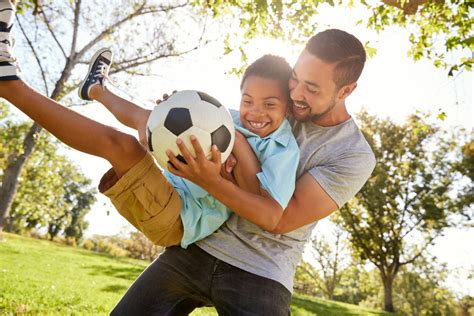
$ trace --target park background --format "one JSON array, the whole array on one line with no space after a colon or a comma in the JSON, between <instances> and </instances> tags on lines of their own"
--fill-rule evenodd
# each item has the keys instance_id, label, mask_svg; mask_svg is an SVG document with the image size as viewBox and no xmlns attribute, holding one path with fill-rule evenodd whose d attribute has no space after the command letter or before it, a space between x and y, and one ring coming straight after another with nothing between
<instances>
[{"instance_id":1,"label":"park background","mask_svg":"<svg viewBox=\"0 0 474 316\"><path fill-rule=\"evenodd\" d=\"M127 27L117 27L120 31L115 34L107 34L86 53L71 71L71 79L57 96L65 104L84 115L132 133L123 127L99 105L80 101L72 88L87 68L86 62L96 48L108 45L119 57L128 58L133 63L133 56L150 56L153 48L165 49L155 42L172 40L174 51L190 51L180 56L158 59L151 62L144 57L143 64L112 75L118 92L149 108L153 107L153 101L164 93L174 90L195 89L208 92L230 108L238 108L240 79L235 73L245 64L267 53L282 55L293 65L304 45L308 33L334 27L350 31L366 44L371 54L355 92L348 100L348 109L354 116L364 110L380 119L389 118L399 125L405 124L409 115L433 114L425 121L448 132L462 126L469 133L473 129L472 74L470 67L459 65L466 59L472 58L472 30L468 27L467 35L459 31L459 26L445 22L449 34L438 34L432 39L434 47L424 47L432 52L441 51L447 47L447 39L457 32L471 41L468 46L456 45L440 59L446 63L446 67L436 67L436 59L433 55L414 61L407 53L413 45L409 42L410 34L420 32L414 22L403 26L380 19L379 25L387 24L386 29L377 32L358 20L367 21L371 16L407 13L388 4L375 1L367 5L356 2L351 6L349 2L336 3L300 1L299 12L313 13L310 19L299 15L300 23L286 17L281 20L295 24L306 22L314 29L294 31L287 25L291 36L284 32L276 39L259 29L247 39L244 31L252 29L249 25L241 24L241 18L253 18L250 2L242 2L240 7L231 5L216 16L211 13L219 8L218 2L206 12L199 11L203 3L198 2L195 8L183 8L175 13L157 17L161 24L158 30L151 26L155 20L145 15ZM67 56L72 35L70 22L75 18L68 1L44 2L41 12L35 14L35 5L23 1L24 9L19 16L24 31L15 25L16 47L26 81L43 92L47 82L49 96L53 93L65 63L63 54L55 42L62 43ZM460 302L463 298L471 296L474 290L472 275L474 253L471 246L474 236L472 225L472 207L461 214L452 215L457 225L448 225L426 250L426 260L436 256L436 265L430 268L432 273L444 273L443 281L431 286L430 290L434 293L434 286L445 287L453 294L453 300ZM83 1L81 16L83 23L77 34L78 50L105 26L139 8L140 2L122 1L111 2L106 8L100 1ZM81 240L93 239L95 235L127 235L132 230L104 197L96 195L96 200L84 219L90 224L82 233ZM106 162L58 145L57 152L72 160L82 173L91 180L91 187L96 186L101 175L109 167ZM306 282L314 288L314 295L328 296L324 289L324 275L314 275L315 271L322 273L321 263L334 263L334 257L325 258L313 253L309 246L304 259L317 268L304 267L315 283ZM321 249L328 245L333 250L338 230L329 218L317 224L314 234L325 239L313 242ZM33 221L19 221L14 231L20 233L46 234L48 225L36 217ZM340 252L339 271L355 265L352 261L354 250L346 245ZM4 118L2 128L29 121L20 113L9 107L8 124ZM467 2L450 2L443 4L454 12L467 5L467 20L458 21L472 24L472 9ZM17 201L12 204L13 213L29 208ZM362 259L357 267L370 271L374 268ZM421 1L416 16L431 5ZM349 240L348 233L343 231L340 242ZM383 302L369 302L375 307L383 308ZM420 237L411 235L411 244L416 244ZM52 38L48 27L56 32L57 39ZM1 159L5 162L11 147L3 146L9 150ZM409 314L415 314L410 308L400 306ZM64 234L64 227L59 227L58 237ZM60 24L62 14L68 23ZM452 71L451 67L457 64L459 69ZM165 50L157 53L163 55L170 53ZM36 185L41 185L42 178L36 180ZM71 7L76 8L79 1L75 1ZM24 191L19 194L26 201ZM57 200L57 196L53 195L49 200ZM386 9L376 11L379 5ZM412 291L422 291L415 286ZM254 26L260 21L253 19ZM248 10L243 15L239 10ZM43 68L38 67L38 59ZM420 265L430 267L425 262Z\"/></svg>"}]
</instances>

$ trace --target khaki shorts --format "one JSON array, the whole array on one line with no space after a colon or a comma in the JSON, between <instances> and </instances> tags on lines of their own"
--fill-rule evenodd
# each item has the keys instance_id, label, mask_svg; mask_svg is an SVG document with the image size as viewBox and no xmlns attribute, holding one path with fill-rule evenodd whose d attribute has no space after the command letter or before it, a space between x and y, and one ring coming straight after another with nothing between
<instances>
[{"instance_id":1,"label":"khaki shorts","mask_svg":"<svg viewBox=\"0 0 474 316\"><path fill-rule=\"evenodd\" d=\"M148 151L144 158L119 179L113 169L106 172L102 178L99 185L99 191L111 199L118 212L155 244L162 246L180 245L183 234L183 227L180 217L180 213L182 205L180 197L178 193L163 175L163 174Z\"/></svg>"}]
</instances>

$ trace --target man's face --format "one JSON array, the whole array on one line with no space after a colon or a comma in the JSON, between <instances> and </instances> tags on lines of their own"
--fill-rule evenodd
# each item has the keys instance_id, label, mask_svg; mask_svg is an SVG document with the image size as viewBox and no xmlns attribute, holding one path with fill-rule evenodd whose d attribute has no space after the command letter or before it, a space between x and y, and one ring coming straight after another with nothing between
<instances>
[{"instance_id":1,"label":"man's face","mask_svg":"<svg viewBox=\"0 0 474 316\"><path fill-rule=\"evenodd\" d=\"M289 82L290 95L294 103L291 107L291 111L295 119L299 121L312 121L316 123L328 114L332 112L340 100L337 97L338 90L336 85L333 80L334 69L335 65L326 63L304 49L294 67L292 76Z\"/></svg>"}]
</instances>

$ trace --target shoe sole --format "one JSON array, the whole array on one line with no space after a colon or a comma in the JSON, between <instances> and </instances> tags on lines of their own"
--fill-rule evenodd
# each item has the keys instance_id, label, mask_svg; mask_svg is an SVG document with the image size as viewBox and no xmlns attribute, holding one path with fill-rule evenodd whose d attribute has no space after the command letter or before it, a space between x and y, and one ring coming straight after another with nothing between
<instances>
[{"instance_id":1,"label":"shoe sole","mask_svg":"<svg viewBox=\"0 0 474 316\"><path fill-rule=\"evenodd\" d=\"M83 92L84 87L86 83L92 68L94 65L97 58L103 53L107 51L112 51L108 48L102 48L97 51L93 56L89 65L88 72L87 70L86 76L79 86L78 90L78 94L81 99L86 100L91 100L88 95L88 91Z\"/></svg>"},{"instance_id":2,"label":"shoe sole","mask_svg":"<svg viewBox=\"0 0 474 316\"><path fill-rule=\"evenodd\" d=\"M2 74L0 77L0 81L20 80L19 74L19 71L17 67L18 66L16 66L10 62L3 61L1 62L0 63L0 73Z\"/></svg>"}]
</instances>

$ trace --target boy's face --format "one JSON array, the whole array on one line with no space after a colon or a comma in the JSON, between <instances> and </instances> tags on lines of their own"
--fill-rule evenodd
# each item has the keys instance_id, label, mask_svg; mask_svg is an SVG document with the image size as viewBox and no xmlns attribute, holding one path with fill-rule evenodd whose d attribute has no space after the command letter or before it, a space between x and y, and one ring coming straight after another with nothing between
<instances>
[{"instance_id":1,"label":"boy's face","mask_svg":"<svg viewBox=\"0 0 474 316\"><path fill-rule=\"evenodd\" d=\"M277 129L285 118L288 101L288 94L281 86L278 81L256 76L248 76L245 80L241 90L240 117L242 124L245 128L261 137L265 137Z\"/></svg>"},{"instance_id":2,"label":"boy's face","mask_svg":"<svg viewBox=\"0 0 474 316\"><path fill-rule=\"evenodd\" d=\"M311 121L316 122L331 112L341 101L338 97L338 90L336 85L333 80L334 69L335 65L326 63L310 53L305 49L301 54L294 68L289 84L291 98L294 102L291 107L291 111L296 120L301 121Z\"/></svg>"}]
</instances>

